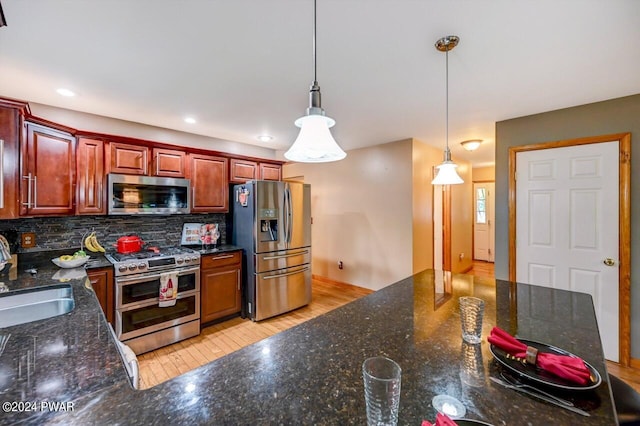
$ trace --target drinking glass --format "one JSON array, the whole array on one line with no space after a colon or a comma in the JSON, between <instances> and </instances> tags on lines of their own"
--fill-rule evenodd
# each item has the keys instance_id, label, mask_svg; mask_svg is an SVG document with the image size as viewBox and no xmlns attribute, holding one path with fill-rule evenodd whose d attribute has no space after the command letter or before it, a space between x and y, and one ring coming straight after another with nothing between
<instances>
[{"instance_id":1,"label":"drinking glass","mask_svg":"<svg viewBox=\"0 0 640 426\"><path fill-rule=\"evenodd\" d=\"M393 426L397 424L401 387L401 368L397 363L386 357L379 356L366 359L362 367L363 374L367 420L367 426Z\"/></svg>"},{"instance_id":2,"label":"drinking glass","mask_svg":"<svg viewBox=\"0 0 640 426\"><path fill-rule=\"evenodd\" d=\"M483 300L475 297L460 297L459 299L461 318L462 336L464 340L469 343L476 344L481 342L482 327L484 310L484 306L485 304Z\"/></svg>"}]
</instances>

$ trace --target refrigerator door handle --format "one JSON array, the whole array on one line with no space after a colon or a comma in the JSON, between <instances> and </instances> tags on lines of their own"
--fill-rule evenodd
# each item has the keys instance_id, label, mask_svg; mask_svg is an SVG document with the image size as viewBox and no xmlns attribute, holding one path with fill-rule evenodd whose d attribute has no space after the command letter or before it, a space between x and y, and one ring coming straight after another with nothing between
<instances>
[{"instance_id":1,"label":"refrigerator door handle","mask_svg":"<svg viewBox=\"0 0 640 426\"><path fill-rule=\"evenodd\" d=\"M284 194L284 202L283 200L284 208L283 218L284 224L284 237L287 249L289 248L290 238L291 217L290 210L290 191L289 187L287 183L285 183Z\"/></svg>"},{"instance_id":2,"label":"refrigerator door handle","mask_svg":"<svg viewBox=\"0 0 640 426\"><path fill-rule=\"evenodd\" d=\"M288 236L287 243L290 244L291 242L292 237L293 217L292 204L291 197L291 193L289 185L287 183L287 202L288 206L287 211L288 209Z\"/></svg>"},{"instance_id":3,"label":"refrigerator door handle","mask_svg":"<svg viewBox=\"0 0 640 426\"><path fill-rule=\"evenodd\" d=\"M282 255L268 256L263 258L263 260L273 260L298 256L306 254L310 253L309 252L308 250L303 250L303 251Z\"/></svg>"},{"instance_id":4,"label":"refrigerator door handle","mask_svg":"<svg viewBox=\"0 0 640 426\"><path fill-rule=\"evenodd\" d=\"M309 270L309 266L304 268L291 272L273 275L268 275L263 277L265 280L270 279L276 279L282 277L299 274L300 273L305 272Z\"/></svg>"}]
</instances>

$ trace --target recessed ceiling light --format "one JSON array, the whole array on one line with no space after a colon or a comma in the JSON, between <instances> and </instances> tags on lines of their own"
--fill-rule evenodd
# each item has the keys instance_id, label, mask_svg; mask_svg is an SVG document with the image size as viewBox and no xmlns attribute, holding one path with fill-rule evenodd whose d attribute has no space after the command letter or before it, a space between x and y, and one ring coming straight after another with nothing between
<instances>
[{"instance_id":1,"label":"recessed ceiling light","mask_svg":"<svg viewBox=\"0 0 640 426\"><path fill-rule=\"evenodd\" d=\"M75 93L72 91L68 89L64 88L60 88L55 91L59 94L66 97L71 97L75 96Z\"/></svg>"},{"instance_id":2,"label":"recessed ceiling light","mask_svg":"<svg viewBox=\"0 0 640 426\"><path fill-rule=\"evenodd\" d=\"M194 124L196 123L196 119L192 117L186 117L184 120L185 122L190 124Z\"/></svg>"},{"instance_id":3,"label":"recessed ceiling light","mask_svg":"<svg viewBox=\"0 0 640 426\"><path fill-rule=\"evenodd\" d=\"M269 135L261 135L257 137L258 140L262 142L268 142L274 139L273 138L273 137Z\"/></svg>"}]
</instances>

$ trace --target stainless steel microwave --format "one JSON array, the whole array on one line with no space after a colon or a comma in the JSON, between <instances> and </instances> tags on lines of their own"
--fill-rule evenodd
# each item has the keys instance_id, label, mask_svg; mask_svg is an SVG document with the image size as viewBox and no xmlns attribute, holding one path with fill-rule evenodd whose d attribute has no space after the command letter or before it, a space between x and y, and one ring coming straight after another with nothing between
<instances>
[{"instance_id":1,"label":"stainless steel microwave","mask_svg":"<svg viewBox=\"0 0 640 426\"><path fill-rule=\"evenodd\" d=\"M108 214L112 215L125 214L185 214L190 213L190 181L187 179L128 175L108 174Z\"/></svg>"}]
</instances>

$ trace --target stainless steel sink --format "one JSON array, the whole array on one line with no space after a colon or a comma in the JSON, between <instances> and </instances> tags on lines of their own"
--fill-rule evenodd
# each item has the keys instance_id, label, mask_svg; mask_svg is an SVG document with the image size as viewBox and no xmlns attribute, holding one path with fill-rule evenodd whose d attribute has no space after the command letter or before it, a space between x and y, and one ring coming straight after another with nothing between
<instances>
[{"instance_id":1,"label":"stainless steel sink","mask_svg":"<svg viewBox=\"0 0 640 426\"><path fill-rule=\"evenodd\" d=\"M65 314L73 310L75 306L72 290L69 285L65 285L38 289L22 290L15 292L0 295L0 328L8 327L53 317Z\"/></svg>"}]
</instances>

